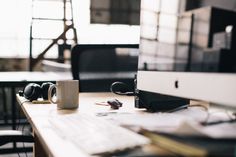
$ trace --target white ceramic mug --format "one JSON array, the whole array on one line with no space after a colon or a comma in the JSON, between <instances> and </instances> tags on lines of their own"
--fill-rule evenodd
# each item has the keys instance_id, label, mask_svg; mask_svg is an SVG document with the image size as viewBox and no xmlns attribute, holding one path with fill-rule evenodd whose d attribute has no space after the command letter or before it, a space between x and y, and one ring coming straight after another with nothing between
<instances>
[{"instance_id":1,"label":"white ceramic mug","mask_svg":"<svg viewBox=\"0 0 236 157\"><path fill-rule=\"evenodd\" d=\"M57 107L61 109L71 109L78 108L79 98L78 100L79 88L79 84L78 80L60 80L62 81L57 81L56 84L50 86L48 90L48 98L51 103L57 104ZM56 99L55 101L52 97L52 93L53 89L56 89Z\"/></svg>"}]
</instances>

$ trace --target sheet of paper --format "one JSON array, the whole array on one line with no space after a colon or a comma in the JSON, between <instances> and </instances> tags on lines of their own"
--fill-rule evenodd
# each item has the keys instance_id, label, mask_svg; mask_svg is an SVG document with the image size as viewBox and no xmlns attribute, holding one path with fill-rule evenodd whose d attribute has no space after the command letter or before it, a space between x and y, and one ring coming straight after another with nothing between
<instances>
[{"instance_id":1,"label":"sheet of paper","mask_svg":"<svg viewBox=\"0 0 236 157\"><path fill-rule=\"evenodd\" d=\"M182 124L182 122L188 120L201 121L205 119L206 119L207 115L203 109L201 108L190 108L185 111L178 112L172 113L148 113L146 112L138 114L136 113L130 113L126 112L122 113L111 112L99 113L96 115L109 120L110 120L119 125L125 126L128 127L133 127L144 128L153 131L172 131Z\"/></svg>"},{"instance_id":2,"label":"sheet of paper","mask_svg":"<svg viewBox=\"0 0 236 157\"><path fill-rule=\"evenodd\" d=\"M179 127L171 132L173 133L181 135L189 135L202 136L209 137L217 139L224 138L228 139L227 138L231 139L236 138L236 133L235 131L236 127L236 123L224 123L215 125L203 126L198 123L191 121L184 121Z\"/></svg>"},{"instance_id":3,"label":"sheet of paper","mask_svg":"<svg viewBox=\"0 0 236 157\"><path fill-rule=\"evenodd\" d=\"M109 120L118 125L124 126L137 131L142 128L144 128L150 131L155 131L159 132L179 134L184 135L188 135L205 136L215 138L236 138L236 133L235 131L236 127L236 123L227 123L209 126L204 126L200 125L200 121L201 122L209 121L208 122L221 120L225 120L229 119L229 115L223 111L214 111L209 113L202 108L198 107L190 107L192 108L185 109L177 112L171 113L149 113L145 112L140 114L135 113L121 112L118 113L114 112L110 112L98 113L97 115L108 120Z\"/></svg>"}]
</instances>

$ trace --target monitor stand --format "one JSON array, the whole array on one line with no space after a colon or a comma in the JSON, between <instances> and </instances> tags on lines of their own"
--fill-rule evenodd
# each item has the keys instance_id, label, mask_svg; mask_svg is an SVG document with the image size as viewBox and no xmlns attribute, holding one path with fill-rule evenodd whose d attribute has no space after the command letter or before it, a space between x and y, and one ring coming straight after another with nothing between
<instances>
[{"instance_id":1,"label":"monitor stand","mask_svg":"<svg viewBox=\"0 0 236 157\"><path fill-rule=\"evenodd\" d=\"M135 103L135 107L138 108L146 108L148 111L153 112L164 112L176 109L180 107L188 105L190 102L190 100L188 99L181 98L177 97L169 96L156 93L149 92L138 90L136 90Z\"/></svg>"}]
</instances>

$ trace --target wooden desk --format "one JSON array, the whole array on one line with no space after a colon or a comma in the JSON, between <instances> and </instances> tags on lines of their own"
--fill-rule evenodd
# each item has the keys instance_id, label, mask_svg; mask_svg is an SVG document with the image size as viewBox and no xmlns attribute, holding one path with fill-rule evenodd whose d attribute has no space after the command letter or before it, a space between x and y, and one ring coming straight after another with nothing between
<instances>
[{"instance_id":1,"label":"wooden desk","mask_svg":"<svg viewBox=\"0 0 236 157\"><path fill-rule=\"evenodd\" d=\"M118 112L122 111L126 111L135 112L139 111L138 109L134 109L134 102L133 97L118 96L111 93L80 93L79 96L79 108L76 110L57 110L57 106L54 104L33 104L29 102L24 98L17 95L17 100L26 116L28 120L32 126L34 131L35 141L35 145L34 152L35 156L53 156L60 157L75 156L82 157L87 155L70 144L57 135L57 133L52 128L48 120L48 117L54 115L69 114L67 113L73 114L77 114L83 112L94 114L98 112L102 112L110 110L110 107L108 106L95 105L95 102L103 102L113 98L117 98L124 103L124 106L118 110Z\"/></svg>"},{"instance_id":2,"label":"wooden desk","mask_svg":"<svg viewBox=\"0 0 236 157\"><path fill-rule=\"evenodd\" d=\"M118 112L143 113L144 109L138 109L134 108L134 98L132 97L115 95L111 93L79 93L79 108L75 110L58 110L56 104L33 104L24 98L17 95L17 100L26 116L28 120L33 128L34 133L35 141L34 153L35 157L45 157L50 156L61 157L74 156L85 157L89 156L82 151L84 150L80 150L67 141L62 139L62 138L51 125L48 119L53 116L84 113L94 115L97 113L111 111L110 107L108 106L95 105L95 102L103 102L112 99L116 98L123 102L123 106L118 110L111 110L114 112ZM162 146L164 145L155 145L153 148L150 144L147 149L150 149L147 151L157 151L158 156L175 156L177 153L181 154L180 150L175 148L179 148L181 144L181 151L183 150L194 149L191 147L186 147L186 144L177 143L174 140L174 145L172 139L170 142L169 137L168 142L173 146L165 150ZM161 140L164 142L166 149L168 145L166 145L167 139ZM213 142L217 144L217 141L213 139ZM235 151L235 144L233 143L233 147ZM175 154L172 148L176 149ZM222 152L227 155L228 152Z\"/></svg>"},{"instance_id":3,"label":"wooden desk","mask_svg":"<svg viewBox=\"0 0 236 157\"><path fill-rule=\"evenodd\" d=\"M18 87L23 87L27 84L32 82L41 84L43 82L55 82L58 80L63 80L72 79L72 74L68 72L29 72L23 71L25 72L0 72L0 87L3 88L10 88L11 90L11 94L12 104L11 108L13 109L11 110L12 118L11 116L12 122L12 128L15 129L16 129L16 108L15 101L16 103L15 92L15 88Z\"/></svg>"}]
</instances>

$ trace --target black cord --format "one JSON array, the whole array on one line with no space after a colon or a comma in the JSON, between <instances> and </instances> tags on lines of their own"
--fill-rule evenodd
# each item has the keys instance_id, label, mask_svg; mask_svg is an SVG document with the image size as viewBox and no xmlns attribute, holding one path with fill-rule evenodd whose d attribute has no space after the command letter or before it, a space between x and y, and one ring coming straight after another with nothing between
<instances>
[{"instance_id":1,"label":"black cord","mask_svg":"<svg viewBox=\"0 0 236 157\"><path fill-rule=\"evenodd\" d=\"M125 92L125 93L114 91L110 91L113 92L113 93L118 95L129 96L134 96L135 95L134 92Z\"/></svg>"},{"instance_id":2,"label":"black cord","mask_svg":"<svg viewBox=\"0 0 236 157\"><path fill-rule=\"evenodd\" d=\"M16 122L18 122L16 123L16 130L19 130L19 127L20 127L20 109L18 108L18 113L16 118L17 118L17 121ZM22 103L20 103L20 106L22 106L25 102L31 102L28 100L23 101ZM20 157L20 153L18 151L17 154L18 154L18 157ZM23 142L23 148L25 148L25 146L24 146L24 142ZM22 129L22 134L24 129ZM26 154L26 157L28 157L27 154ZM22 135L22 136L24 136ZM25 153L26 153L26 152Z\"/></svg>"},{"instance_id":3,"label":"black cord","mask_svg":"<svg viewBox=\"0 0 236 157\"><path fill-rule=\"evenodd\" d=\"M225 123L232 123L236 122L236 119L232 119L228 120L222 120L211 122L204 122L200 123L204 126L207 126L220 124Z\"/></svg>"},{"instance_id":4,"label":"black cord","mask_svg":"<svg viewBox=\"0 0 236 157\"><path fill-rule=\"evenodd\" d=\"M236 117L235 113L232 113L232 116L234 116L234 118L230 117L230 115L228 114L226 115L228 115L230 119L228 120L220 120L216 121L208 122L208 120L210 116L211 115L215 113L208 113L208 115L207 119L203 122L199 123L204 126L208 126L220 124L225 123L235 123L236 121ZM219 113L221 113L220 111Z\"/></svg>"},{"instance_id":5,"label":"black cord","mask_svg":"<svg viewBox=\"0 0 236 157\"><path fill-rule=\"evenodd\" d=\"M16 130L18 130L20 125L20 109L18 107L18 114L16 118L19 119L15 122L17 122L16 126ZM26 102L31 102L28 100L23 101L21 104L20 102L20 106L21 106Z\"/></svg>"},{"instance_id":6,"label":"black cord","mask_svg":"<svg viewBox=\"0 0 236 157\"><path fill-rule=\"evenodd\" d=\"M185 109L186 109L191 105L188 104L186 105L180 106L175 108L165 112L170 113L178 111Z\"/></svg>"},{"instance_id":7,"label":"black cord","mask_svg":"<svg viewBox=\"0 0 236 157\"><path fill-rule=\"evenodd\" d=\"M20 117L19 119L20 115L19 117L20 113L20 109L18 107L18 111L16 119L17 119L16 124L16 130L20 129L19 128L20 122Z\"/></svg>"},{"instance_id":8,"label":"black cord","mask_svg":"<svg viewBox=\"0 0 236 157\"><path fill-rule=\"evenodd\" d=\"M110 89L111 92L118 95L129 96L134 96L135 94L135 92L131 92L132 90L126 83L120 82L115 82L111 84Z\"/></svg>"},{"instance_id":9,"label":"black cord","mask_svg":"<svg viewBox=\"0 0 236 157\"><path fill-rule=\"evenodd\" d=\"M23 135L24 129L26 124L24 123L22 127L22 137ZM25 151L26 146L25 148L25 143L23 141L23 147ZM28 157L26 150L25 152L25 156Z\"/></svg>"},{"instance_id":10,"label":"black cord","mask_svg":"<svg viewBox=\"0 0 236 157\"><path fill-rule=\"evenodd\" d=\"M22 126L22 130L21 130L22 131L22 136L23 136L24 129L26 124L27 124L24 122L23 126ZM23 104L27 102L31 102L29 100L26 100L20 103L20 106L22 106ZM20 126L20 119L18 119L18 127L17 127L17 131L19 129L19 126ZM22 144L23 144L24 151L25 150L25 143L23 142ZM27 152L25 151L25 156L28 157ZM19 112L18 112L18 116L20 115L20 109L18 110ZM19 156L19 152L18 152L18 156L21 157ZM19 118L19 117L18 117Z\"/></svg>"},{"instance_id":11,"label":"black cord","mask_svg":"<svg viewBox=\"0 0 236 157\"><path fill-rule=\"evenodd\" d=\"M233 112L232 114L236 120L236 112Z\"/></svg>"}]
</instances>

